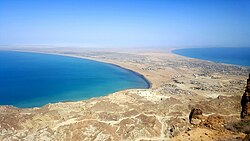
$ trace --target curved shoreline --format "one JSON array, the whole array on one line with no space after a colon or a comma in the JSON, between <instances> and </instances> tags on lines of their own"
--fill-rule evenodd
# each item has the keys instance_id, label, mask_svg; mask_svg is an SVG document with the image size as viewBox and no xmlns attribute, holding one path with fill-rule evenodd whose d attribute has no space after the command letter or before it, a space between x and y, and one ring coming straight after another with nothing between
<instances>
[{"instance_id":1,"label":"curved shoreline","mask_svg":"<svg viewBox=\"0 0 250 141\"><path fill-rule=\"evenodd\" d=\"M181 50L196 49L210 49L210 48L214 49L218 48L216 49L221 48L236 48L234 47L217 47L211 48L213 47L210 47L206 48L177 48L170 50L170 54L171 52L172 54L188 58L200 60L205 61L216 63L224 65L240 66L241 67L250 67L250 65L246 64L242 64L229 62L226 62L222 60L223 61L218 61L210 59L205 59L197 57L195 57L191 55L187 56L188 55L182 55L184 54L173 52L176 51ZM248 47L243 47L246 48L250 48Z\"/></svg>"},{"instance_id":2,"label":"curved shoreline","mask_svg":"<svg viewBox=\"0 0 250 141\"><path fill-rule=\"evenodd\" d=\"M133 70L126 68L123 67L119 65L110 63L102 62L103 63L109 64L115 66L126 70L135 74L144 80L147 84L147 89L150 89L152 87L152 83L142 74Z\"/></svg>"},{"instance_id":3,"label":"curved shoreline","mask_svg":"<svg viewBox=\"0 0 250 141\"><path fill-rule=\"evenodd\" d=\"M117 92L128 90L135 89L148 89L152 88L152 83L142 74L133 70L120 65L116 64L103 60L96 59L94 58L81 56L75 55L71 55L59 53L40 52L36 51L30 51L14 50L3 50L6 51L20 52L27 53L34 53L41 54L54 55L68 57L82 59L90 60L91 61L95 61L101 63L103 63L117 67L128 71L143 79L146 83L146 88L129 88L116 91L112 93L108 93L108 94L102 96L105 96L116 93ZM75 101L75 102L85 100L89 100L87 99L83 99L79 100ZM0 105L1 106L10 106L10 105ZM45 106L46 105L50 103L48 103L42 106L41 107ZM88 99L95 98L96 98L96 97L92 97ZM55 103L62 102L63 102L63 101L59 101ZM35 107L30 107L33 108L37 108ZM11 105L11 107L12 106L14 105ZM14 107L16 107L15 105ZM18 106L17 108L19 108ZM39 106L38 108L40 108Z\"/></svg>"},{"instance_id":4,"label":"curved shoreline","mask_svg":"<svg viewBox=\"0 0 250 141\"><path fill-rule=\"evenodd\" d=\"M144 75L140 73L135 70L130 69L120 65L116 64L106 61L93 58L89 57L80 56L76 55L71 55L59 53L54 53L44 52L34 51L30 51L14 50L4 50L7 51L23 52L26 53L37 53L51 55L55 55L69 57L83 59L85 59L98 62L107 64L115 66L120 68L131 72L135 74L144 80L147 84L147 89L148 89L152 88L152 84L151 81L148 80ZM124 90L126 90L125 88Z\"/></svg>"}]
</instances>

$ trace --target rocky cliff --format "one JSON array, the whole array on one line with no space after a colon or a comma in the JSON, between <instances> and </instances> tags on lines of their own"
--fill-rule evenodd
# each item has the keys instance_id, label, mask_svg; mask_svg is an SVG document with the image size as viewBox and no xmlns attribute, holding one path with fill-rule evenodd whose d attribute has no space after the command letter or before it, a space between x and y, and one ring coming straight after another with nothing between
<instances>
[{"instance_id":1,"label":"rocky cliff","mask_svg":"<svg viewBox=\"0 0 250 141\"><path fill-rule=\"evenodd\" d=\"M250 75L249 73L249 77L247 81L247 85L245 91L245 92L242 97L241 103L242 107L241 116L242 119L250 119Z\"/></svg>"}]
</instances>

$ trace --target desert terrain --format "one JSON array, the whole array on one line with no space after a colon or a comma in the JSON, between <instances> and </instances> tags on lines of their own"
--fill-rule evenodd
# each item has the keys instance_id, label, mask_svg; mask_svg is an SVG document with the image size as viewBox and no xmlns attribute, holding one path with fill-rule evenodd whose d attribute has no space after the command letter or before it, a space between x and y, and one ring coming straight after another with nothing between
<instances>
[{"instance_id":1,"label":"desert terrain","mask_svg":"<svg viewBox=\"0 0 250 141\"><path fill-rule=\"evenodd\" d=\"M131 49L127 50L107 49L57 48L46 48L42 47L28 48L15 48L12 50L38 52L56 54L85 58L117 65L132 70L141 74L151 83L150 89L129 89L110 94L106 96L93 98L86 100L71 102L63 102L48 104L42 107L36 108L27 108L23 109L10 106L0 106L0 140L4 141L27 140L47 141L51 140L66 141L82 140L91 141L117 141L122 140L126 141L167 140L198 140L238 140L247 139L249 132L250 122L242 123L240 116L241 110L241 97L244 93L250 71L250 67L244 67L233 65L224 64L189 58L173 54L169 50L157 49L153 50L145 49ZM195 108L202 117L193 121L190 111Z\"/></svg>"}]
</instances>

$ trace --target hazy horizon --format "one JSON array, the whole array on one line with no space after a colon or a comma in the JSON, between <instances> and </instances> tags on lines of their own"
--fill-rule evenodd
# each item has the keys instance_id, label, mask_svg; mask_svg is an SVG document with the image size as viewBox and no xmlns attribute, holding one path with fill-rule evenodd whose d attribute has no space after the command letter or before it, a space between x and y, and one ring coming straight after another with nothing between
<instances>
[{"instance_id":1,"label":"hazy horizon","mask_svg":"<svg viewBox=\"0 0 250 141\"><path fill-rule=\"evenodd\" d=\"M0 0L0 47L5 45L9 46L40 45L99 47L116 47L120 48L129 47L220 47L250 47L250 1L246 0L206 0L202 1L194 0L189 1L185 0L164 1L162 0L118 0L120 1L110 0L81 1L75 0L56 0L52 1L46 0L35 0L37 1L25 0L21 1L15 0Z\"/></svg>"}]
</instances>

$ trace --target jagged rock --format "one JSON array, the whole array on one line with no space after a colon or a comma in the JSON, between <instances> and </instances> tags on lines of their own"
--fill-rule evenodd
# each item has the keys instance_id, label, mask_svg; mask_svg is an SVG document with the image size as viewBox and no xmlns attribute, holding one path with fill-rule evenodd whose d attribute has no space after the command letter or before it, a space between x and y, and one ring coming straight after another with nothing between
<instances>
[{"instance_id":1,"label":"jagged rock","mask_svg":"<svg viewBox=\"0 0 250 141\"><path fill-rule=\"evenodd\" d=\"M189 118L191 124L200 126L201 127L205 127L213 129L221 129L223 128L225 123L225 119L221 116L219 115L215 115L203 116L202 111L203 110L199 109L193 108L190 113Z\"/></svg>"},{"instance_id":2,"label":"jagged rock","mask_svg":"<svg viewBox=\"0 0 250 141\"><path fill-rule=\"evenodd\" d=\"M196 125L198 125L202 120L202 110L200 109L193 108L190 113L189 118L190 123Z\"/></svg>"},{"instance_id":3,"label":"jagged rock","mask_svg":"<svg viewBox=\"0 0 250 141\"><path fill-rule=\"evenodd\" d=\"M249 78L247 80L247 85L245 91L245 92L242 97L241 104L242 107L241 116L242 119L250 119L250 75L249 73Z\"/></svg>"}]
</instances>

